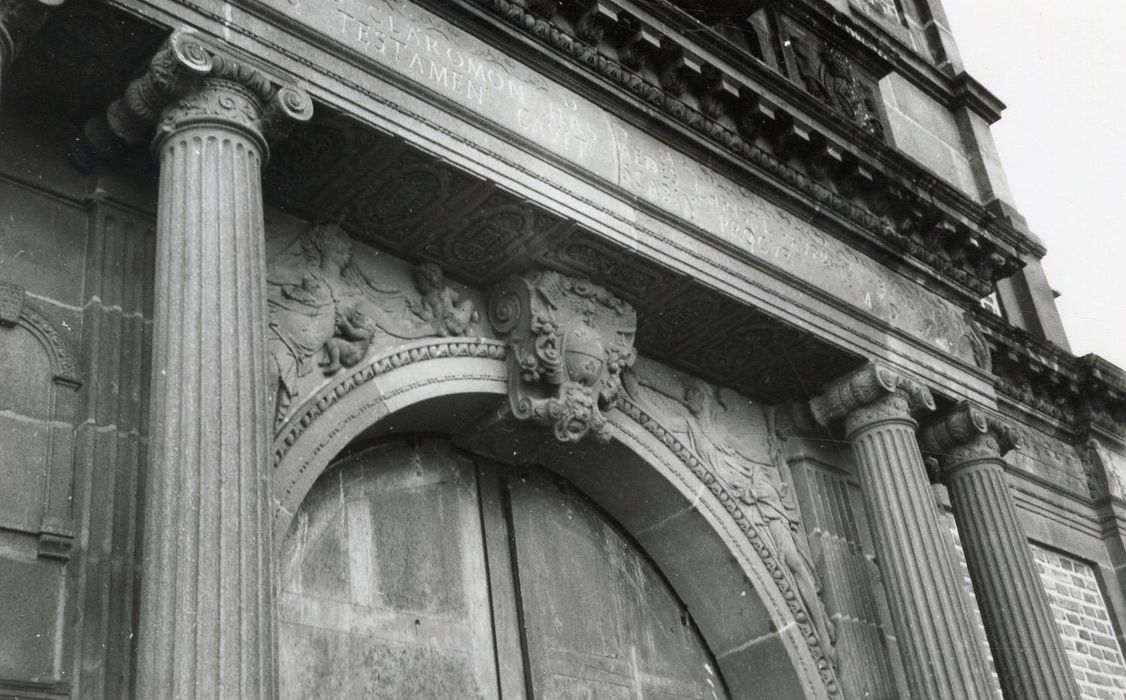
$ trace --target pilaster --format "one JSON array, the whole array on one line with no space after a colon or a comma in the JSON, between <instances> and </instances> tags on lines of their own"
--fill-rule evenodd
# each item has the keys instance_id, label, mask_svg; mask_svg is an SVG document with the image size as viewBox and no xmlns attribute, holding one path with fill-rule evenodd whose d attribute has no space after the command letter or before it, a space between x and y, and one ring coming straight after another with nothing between
<instances>
[{"instance_id":1,"label":"pilaster","mask_svg":"<svg viewBox=\"0 0 1126 700\"><path fill-rule=\"evenodd\" d=\"M152 147L160 163L157 228L149 467L146 491L137 686L138 697L201 698L268 698L276 696L273 621L273 554L268 450L271 420L266 373L264 228L260 170L267 156L267 137L276 134L275 126L311 117L309 97L295 87L277 87L270 77L185 31L175 32L154 57L146 74L128 86L124 98L112 104L95 132L131 144L156 131Z\"/></svg>"},{"instance_id":2,"label":"pilaster","mask_svg":"<svg viewBox=\"0 0 1126 700\"><path fill-rule=\"evenodd\" d=\"M922 430L923 448L937 455L947 487L1002 688L1007 697L1035 699L1079 698L1079 693L1005 477L1003 455L1018 444L1010 427L964 401L941 419Z\"/></svg>"},{"instance_id":3,"label":"pilaster","mask_svg":"<svg viewBox=\"0 0 1126 700\"><path fill-rule=\"evenodd\" d=\"M863 497L873 533L874 546L885 585L890 612L903 659L911 698L982 698L990 695L983 657L970 626L948 537L939 521L916 436L915 412L934 410L934 401L927 388L880 365L871 364L833 383L823 394L809 403L813 415L822 426L843 417L847 437L855 453Z\"/></svg>"}]
</instances>

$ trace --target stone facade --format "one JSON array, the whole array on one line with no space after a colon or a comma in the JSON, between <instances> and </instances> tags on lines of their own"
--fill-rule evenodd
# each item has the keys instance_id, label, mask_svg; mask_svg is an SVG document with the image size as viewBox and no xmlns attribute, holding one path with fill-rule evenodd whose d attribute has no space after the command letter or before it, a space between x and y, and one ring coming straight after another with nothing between
<instances>
[{"instance_id":1,"label":"stone facade","mask_svg":"<svg viewBox=\"0 0 1126 700\"><path fill-rule=\"evenodd\" d=\"M1014 204L988 130L1004 106L964 72L938 0L801 0L785 3L480 0L246 0L215 7L186 0L0 0L0 591L0 698L626 696L781 698L1118 697L1126 686L1126 374L1097 357L1071 356L1039 262L1044 252Z\"/></svg>"}]
</instances>

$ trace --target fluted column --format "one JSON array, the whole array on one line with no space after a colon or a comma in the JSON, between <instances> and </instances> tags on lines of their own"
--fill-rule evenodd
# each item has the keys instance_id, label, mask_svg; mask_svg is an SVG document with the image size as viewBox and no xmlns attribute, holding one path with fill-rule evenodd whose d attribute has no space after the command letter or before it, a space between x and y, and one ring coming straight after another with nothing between
<instances>
[{"instance_id":1,"label":"fluted column","mask_svg":"<svg viewBox=\"0 0 1126 700\"><path fill-rule=\"evenodd\" d=\"M23 40L30 34L39 29L46 19L49 10L62 4L64 0L0 0L0 95L2 95L3 79L9 66L18 54Z\"/></svg>"},{"instance_id":2,"label":"fluted column","mask_svg":"<svg viewBox=\"0 0 1126 700\"><path fill-rule=\"evenodd\" d=\"M145 504L137 695L143 698L275 698L273 558L268 450L271 422L266 371L264 229L260 171L266 156L266 135L285 119L308 119L312 110L306 94L289 87L276 88L267 76L186 32L176 32L153 59L148 72L128 87L124 98L111 106L101 127L127 142L136 142L157 123L153 149L160 161L150 422L150 457Z\"/></svg>"},{"instance_id":3,"label":"fluted column","mask_svg":"<svg viewBox=\"0 0 1126 700\"><path fill-rule=\"evenodd\" d=\"M814 416L823 426L843 416L847 438L852 443L858 466L861 489L886 590L890 612L903 660L911 698L986 698L990 693L982 652L973 633L952 554L949 536L940 522L916 438L914 412L935 409L928 389L881 366L870 365L832 384L825 393L809 402Z\"/></svg>"},{"instance_id":4,"label":"fluted column","mask_svg":"<svg viewBox=\"0 0 1126 700\"><path fill-rule=\"evenodd\" d=\"M1005 477L1004 453L1016 446L1010 427L964 402L939 421L922 431L923 448L937 455L946 484L1001 685L1007 697L1033 700L1076 698L1080 695Z\"/></svg>"}]
</instances>

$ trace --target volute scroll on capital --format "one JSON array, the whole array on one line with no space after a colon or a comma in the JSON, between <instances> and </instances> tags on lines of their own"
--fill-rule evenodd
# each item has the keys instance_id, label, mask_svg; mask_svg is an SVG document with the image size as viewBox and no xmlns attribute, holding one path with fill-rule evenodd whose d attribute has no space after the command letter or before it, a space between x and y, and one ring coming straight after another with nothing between
<instances>
[{"instance_id":1,"label":"volute scroll on capital","mask_svg":"<svg viewBox=\"0 0 1126 700\"><path fill-rule=\"evenodd\" d=\"M151 138L156 148L168 134L196 123L222 124L243 130L259 143L265 160L268 155L266 139L284 138L294 125L312 119L313 101L302 87L231 55L189 29L174 31L152 58L144 74L129 84L122 97L111 104L103 115L89 120L85 129L85 157L104 157L125 146L138 145Z\"/></svg>"},{"instance_id":2,"label":"volute scroll on capital","mask_svg":"<svg viewBox=\"0 0 1126 700\"><path fill-rule=\"evenodd\" d=\"M962 401L939 419L926 425L920 432L920 447L937 458L941 467L948 469L986 459L998 460L1009 451L1021 448L1020 439L1011 425L967 401Z\"/></svg>"},{"instance_id":3,"label":"volute scroll on capital","mask_svg":"<svg viewBox=\"0 0 1126 700\"><path fill-rule=\"evenodd\" d=\"M836 419L849 416L860 409L868 409L868 420L877 420L881 411L886 412L888 418L901 417L902 413L908 416L935 409L934 398L927 387L881 364L873 362L831 383L822 394L810 400L809 407L814 419L824 427ZM892 399L883 403L881 399Z\"/></svg>"}]
</instances>

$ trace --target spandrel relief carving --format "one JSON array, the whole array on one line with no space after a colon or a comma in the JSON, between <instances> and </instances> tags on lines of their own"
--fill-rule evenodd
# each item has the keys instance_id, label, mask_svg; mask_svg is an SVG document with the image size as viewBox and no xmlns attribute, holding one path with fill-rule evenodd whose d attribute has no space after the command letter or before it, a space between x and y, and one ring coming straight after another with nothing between
<instances>
[{"instance_id":1,"label":"spandrel relief carving","mask_svg":"<svg viewBox=\"0 0 1126 700\"><path fill-rule=\"evenodd\" d=\"M746 399L730 390L714 387L698 379L670 371L654 363L639 359L633 368L622 374L623 388L630 399L665 428L678 436L717 480L744 506L746 514L763 535L774 555L791 577L827 654L833 654L834 627L820 598L821 587L795 499L789 484L783 479L784 459L781 446L767 418Z\"/></svg>"},{"instance_id":2,"label":"spandrel relief carving","mask_svg":"<svg viewBox=\"0 0 1126 700\"><path fill-rule=\"evenodd\" d=\"M316 224L307 229L268 261L267 283L269 368L276 388L275 421L281 423L296 398L343 369L357 365L376 350L390 348L404 341L433 336L465 336L480 318L471 299L463 299L450 287L439 266L427 262L414 269L413 287L386 283L375 259L377 253L355 243L337 224Z\"/></svg>"}]
</instances>

